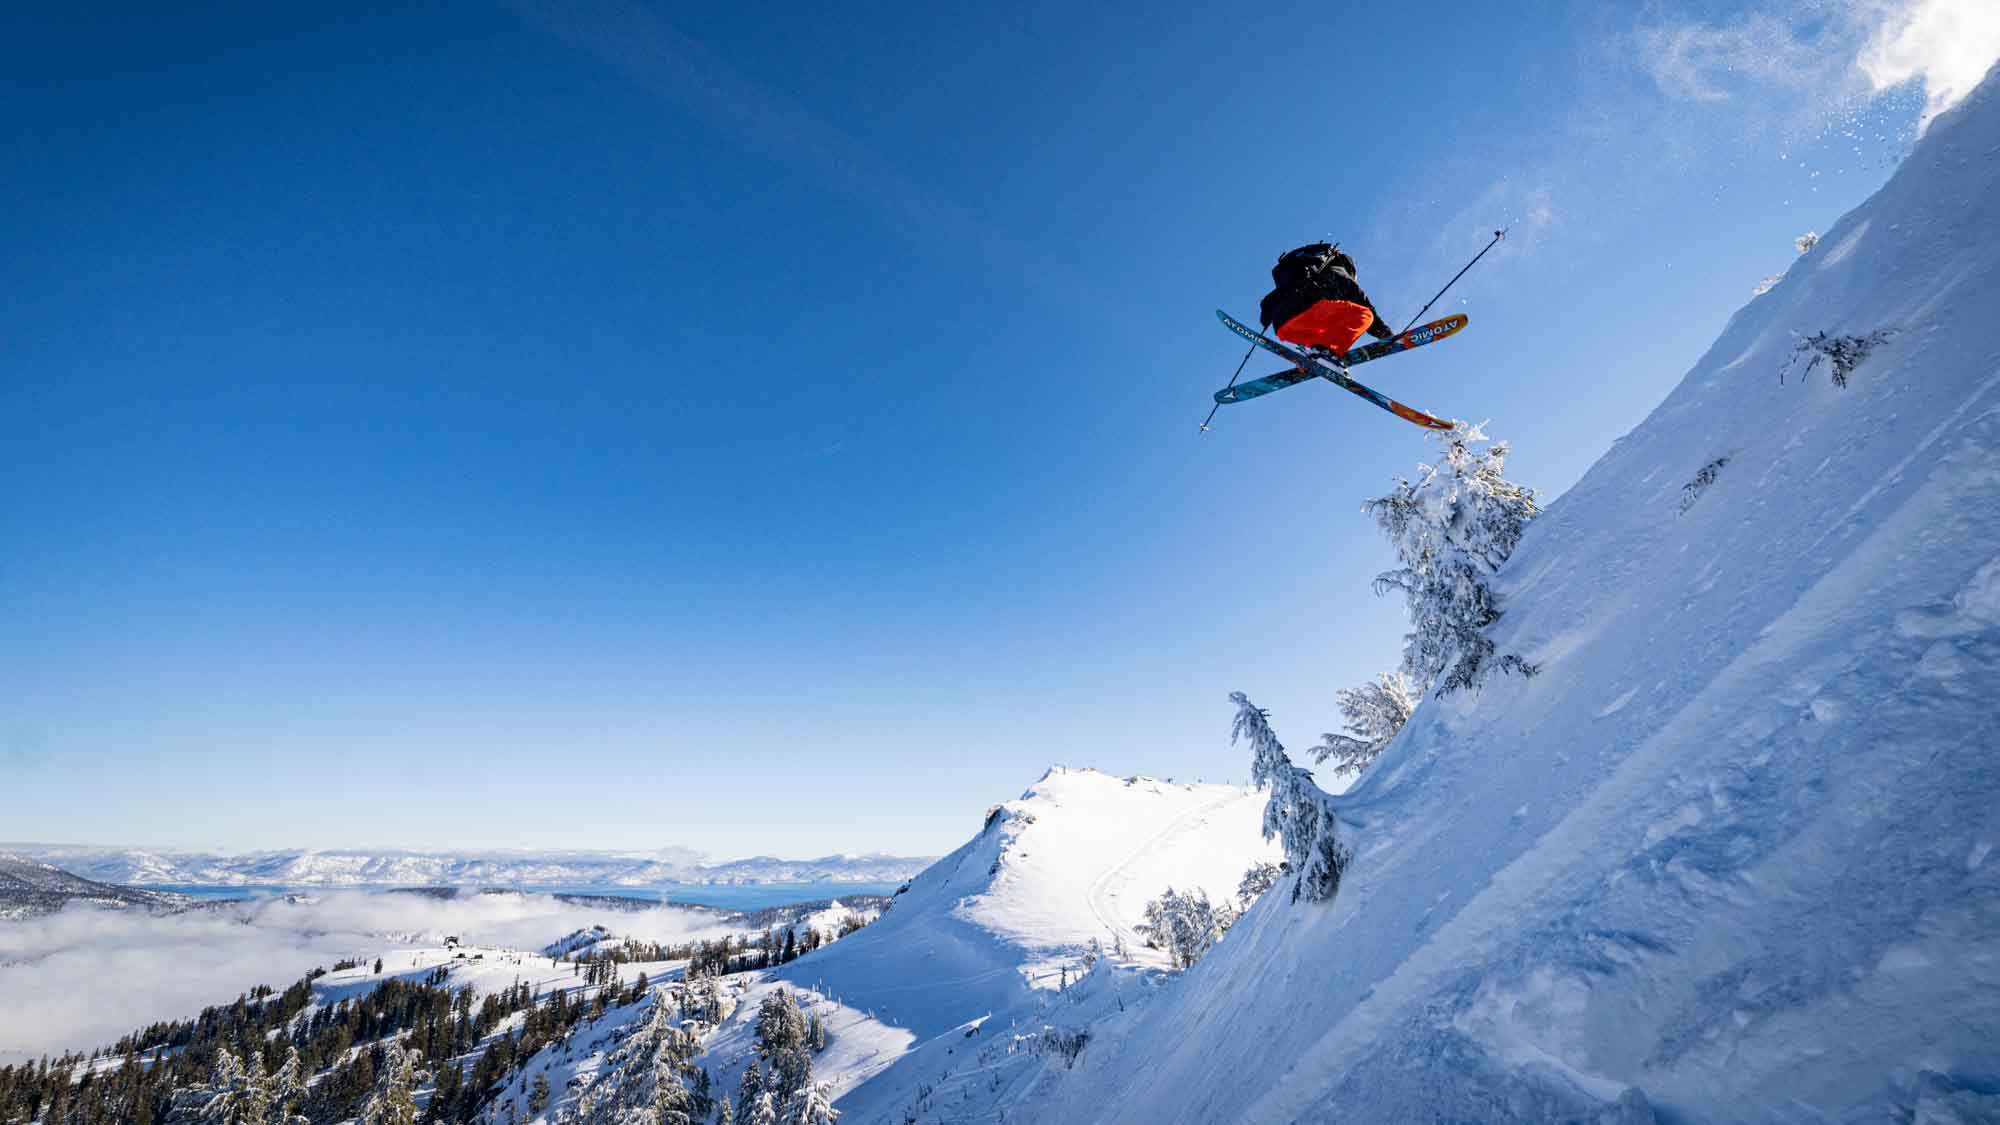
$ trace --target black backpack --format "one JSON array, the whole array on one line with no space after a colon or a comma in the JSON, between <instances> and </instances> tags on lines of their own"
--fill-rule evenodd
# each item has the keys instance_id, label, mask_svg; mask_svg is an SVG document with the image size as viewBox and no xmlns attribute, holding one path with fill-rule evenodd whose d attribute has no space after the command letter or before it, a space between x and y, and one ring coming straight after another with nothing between
<instances>
[{"instance_id":1,"label":"black backpack","mask_svg":"<svg viewBox=\"0 0 2000 1125\"><path fill-rule=\"evenodd\" d=\"M1311 285L1338 253L1334 245L1324 242L1316 242L1286 252L1278 259L1271 272L1276 286L1281 289L1300 289Z\"/></svg>"}]
</instances>

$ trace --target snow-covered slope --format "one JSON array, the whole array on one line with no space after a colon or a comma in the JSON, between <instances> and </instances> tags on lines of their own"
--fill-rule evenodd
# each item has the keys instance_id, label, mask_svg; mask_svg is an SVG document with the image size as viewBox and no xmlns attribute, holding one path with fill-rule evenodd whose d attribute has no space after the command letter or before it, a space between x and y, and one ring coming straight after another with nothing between
<instances>
[{"instance_id":1,"label":"snow-covered slope","mask_svg":"<svg viewBox=\"0 0 2000 1125\"><path fill-rule=\"evenodd\" d=\"M913 879L879 921L816 957L799 961L787 975L820 983L835 997L868 1005L878 1017L927 1037L1005 1004L1027 986L1054 987L1094 939L1107 950L1122 941L1135 957L1151 955L1136 932L1146 902L1170 885L1203 889L1220 902L1231 899L1245 868L1276 853L1259 838L1262 798L1241 788L1221 785L1189 785L1058 767L1018 798L996 808L975 838Z\"/></svg>"},{"instance_id":2,"label":"snow-covered slope","mask_svg":"<svg viewBox=\"0 0 2000 1125\"><path fill-rule=\"evenodd\" d=\"M916 876L877 922L772 974L772 981L796 988L832 1030L832 1045L815 1066L816 1076L834 1086L845 1121L899 1120L919 1083L1019 1022L1028 1021L1064 981L1077 979L1092 941L1108 951L1122 945L1133 960L1165 962L1135 932L1146 903L1170 885L1229 902L1246 867L1276 857L1260 836L1262 796L1237 787L1182 784L1057 767L1016 800L994 808L971 841ZM741 1018L726 1028L703 1063L732 1083L750 1039L747 1024L761 991L751 992ZM967 1042L983 1026L985 1038Z\"/></svg>"},{"instance_id":3,"label":"snow-covered slope","mask_svg":"<svg viewBox=\"0 0 2000 1125\"><path fill-rule=\"evenodd\" d=\"M54 912L74 904L116 908L135 907L157 910L183 909L193 901L180 895L114 886L88 880L53 866L0 852L0 920L16 919Z\"/></svg>"},{"instance_id":4,"label":"snow-covered slope","mask_svg":"<svg viewBox=\"0 0 2000 1125\"><path fill-rule=\"evenodd\" d=\"M2000 78L1991 77L1963 106L1939 118L1896 175L1736 317L1680 386L1532 528L1501 576L1507 607L1495 641L1543 665L1538 678L1496 677L1477 695L1425 702L1378 764L1339 802L1355 861L1335 902L1294 905L1268 894L1219 948L1142 1010L1099 1028L1077 1066L1006 1120L1165 1122L1670 1120L1676 1121L2000 1120L2000 511ZM1896 332L1839 390L1820 368L1778 381L1798 334L1859 335ZM1681 511L1698 470L1726 456L1715 482ZM1307 729L1274 717L1302 749Z\"/></svg>"}]
</instances>

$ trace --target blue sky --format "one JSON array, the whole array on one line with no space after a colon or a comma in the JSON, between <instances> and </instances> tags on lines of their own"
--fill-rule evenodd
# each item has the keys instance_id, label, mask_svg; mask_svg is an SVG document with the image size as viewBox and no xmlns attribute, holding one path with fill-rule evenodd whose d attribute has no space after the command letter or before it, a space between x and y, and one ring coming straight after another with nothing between
<instances>
[{"instance_id":1,"label":"blue sky","mask_svg":"<svg viewBox=\"0 0 2000 1125\"><path fill-rule=\"evenodd\" d=\"M1399 324L1502 224L1514 234L1438 308L1473 317L1453 341L1368 370L1381 389L1514 442L1513 477L1555 497L1659 400L1805 229L1822 229L1886 178L1925 106L1922 79L1879 91L1854 61L1896 5L1420 5L1367 19L1335 6L752 5L702 10L595 0L571 6L206 6L199 13L91 8L3 16L0 217L11 291L1 307L0 762L13 790L1 838L240 848L356 844L702 848L716 854L948 850L1054 761L1188 779L1242 779L1246 759L1227 744L1229 690L1249 691L1299 750L1337 722L1332 694L1395 664L1402 613L1368 586L1390 557L1358 506L1429 453L1421 432L1330 388L1306 386L1198 421L1241 354L1211 310L1253 314L1277 250L1329 234L1353 251L1376 303Z\"/></svg>"}]
</instances>

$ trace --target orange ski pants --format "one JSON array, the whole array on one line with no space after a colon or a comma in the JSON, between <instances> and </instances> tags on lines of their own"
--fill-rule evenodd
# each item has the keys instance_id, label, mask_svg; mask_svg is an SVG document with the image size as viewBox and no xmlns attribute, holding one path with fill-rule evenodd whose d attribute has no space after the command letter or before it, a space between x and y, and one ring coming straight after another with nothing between
<instances>
[{"instance_id":1,"label":"orange ski pants","mask_svg":"<svg viewBox=\"0 0 2000 1125\"><path fill-rule=\"evenodd\" d=\"M1300 345L1325 347L1343 357L1352 345L1365 333L1374 321L1374 314L1367 306L1343 300L1321 300L1277 328L1277 335L1281 340Z\"/></svg>"}]
</instances>

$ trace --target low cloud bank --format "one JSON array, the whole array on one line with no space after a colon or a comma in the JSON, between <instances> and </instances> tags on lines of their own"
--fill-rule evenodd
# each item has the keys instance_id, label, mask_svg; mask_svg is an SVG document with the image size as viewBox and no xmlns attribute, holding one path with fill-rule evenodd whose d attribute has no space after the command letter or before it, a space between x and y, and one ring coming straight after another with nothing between
<instances>
[{"instance_id":1,"label":"low cloud bank","mask_svg":"<svg viewBox=\"0 0 2000 1125\"><path fill-rule=\"evenodd\" d=\"M633 911L575 906L546 895L504 894L441 900L406 894L335 892L304 902L267 900L165 916L81 907L25 921L0 923L0 1065L72 1049L89 1051L151 1022L189 1017L205 1006L229 1002L259 983L282 988L312 969L346 957L370 958L387 948L437 943L450 934L478 944L537 949L577 929L600 923L613 932L652 941L676 941L724 932L709 914L672 907Z\"/></svg>"}]
</instances>

